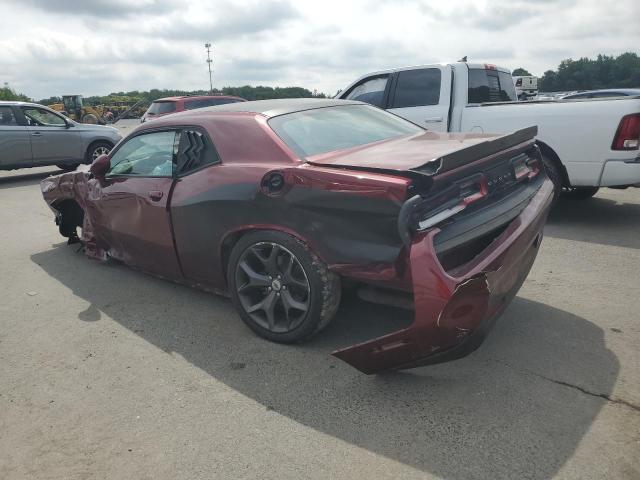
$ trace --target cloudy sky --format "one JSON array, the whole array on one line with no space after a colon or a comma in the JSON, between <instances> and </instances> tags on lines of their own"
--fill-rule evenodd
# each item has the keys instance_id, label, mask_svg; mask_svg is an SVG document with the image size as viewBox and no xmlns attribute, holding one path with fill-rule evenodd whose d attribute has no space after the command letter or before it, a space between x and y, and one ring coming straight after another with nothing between
<instances>
[{"instance_id":1,"label":"cloudy sky","mask_svg":"<svg viewBox=\"0 0 640 480\"><path fill-rule=\"evenodd\" d=\"M639 0L618 0L612 3L601 0L362 0L349 1L317 0L0 0L3 33L0 37L0 85L7 81L12 88L36 99L70 93L88 95L139 89L162 88L196 89L209 87L204 42L213 42L214 86L241 85L301 86L332 94L365 72L397 66L454 61L465 55L472 61L486 61L514 68L521 66L540 76L546 69L556 68L561 59L636 51L640 53Z\"/></svg>"}]
</instances>

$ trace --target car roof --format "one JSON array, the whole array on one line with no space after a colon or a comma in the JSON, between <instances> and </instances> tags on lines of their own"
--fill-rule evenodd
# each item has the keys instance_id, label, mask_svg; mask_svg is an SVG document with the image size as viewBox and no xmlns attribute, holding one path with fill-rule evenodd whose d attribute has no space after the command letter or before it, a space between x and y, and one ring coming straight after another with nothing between
<instances>
[{"instance_id":1,"label":"car roof","mask_svg":"<svg viewBox=\"0 0 640 480\"><path fill-rule=\"evenodd\" d=\"M160 98L153 101L154 102L174 102L179 100L190 99L206 99L210 98L223 99L230 99L245 100L240 97L235 96L219 95L186 95L182 96L177 96Z\"/></svg>"},{"instance_id":2,"label":"car roof","mask_svg":"<svg viewBox=\"0 0 640 480\"><path fill-rule=\"evenodd\" d=\"M567 95L569 96L589 94L598 93L618 93L624 95L640 95L640 89L628 88L621 88L619 89L606 89L590 90L575 92Z\"/></svg>"},{"instance_id":3,"label":"car roof","mask_svg":"<svg viewBox=\"0 0 640 480\"><path fill-rule=\"evenodd\" d=\"M16 101L0 101L0 105L12 105L17 106L15 105L32 106L36 106L41 107L44 105L37 104L32 102Z\"/></svg>"},{"instance_id":4,"label":"car roof","mask_svg":"<svg viewBox=\"0 0 640 480\"><path fill-rule=\"evenodd\" d=\"M208 112L216 113L219 112L239 112L260 114L270 118L275 116L307 110L344 105L366 105L365 103L356 101L346 100L311 98L294 98L292 99L278 99L251 101L234 103L202 108L191 111L200 114Z\"/></svg>"}]
</instances>

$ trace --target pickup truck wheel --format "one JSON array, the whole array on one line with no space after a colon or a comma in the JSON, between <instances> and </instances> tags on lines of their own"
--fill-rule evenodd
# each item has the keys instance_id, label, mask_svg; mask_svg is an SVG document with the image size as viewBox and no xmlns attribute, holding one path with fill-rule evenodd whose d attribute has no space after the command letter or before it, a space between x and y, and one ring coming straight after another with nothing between
<instances>
[{"instance_id":1,"label":"pickup truck wheel","mask_svg":"<svg viewBox=\"0 0 640 480\"><path fill-rule=\"evenodd\" d=\"M573 188L566 189L563 193L563 197L576 200L584 200L592 197L599 191L599 187L571 187Z\"/></svg>"},{"instance_id":2,"label":"pickup truck wheel","mask_svg":"<svg viewBox=\"0 0 640 480\"><path fill-rule=\"evenodd\" d=\"M303 243L290 235L274 231L256 231L241 237L234 247L230 255L227 272L229 292L233 303L243 321L257 334L272 341L284 343L292 343L306 340L327 326L337 310L341 293L339 277L328 270L326 265Z\"/></svg>"},{"instance_id":3,"label":"pickup truck wheel","mask_svg":"<svg viewBox=\"0 0 640 480\"><path fill-rule=\"evenodd\" d=\"M563 188L563 179L561 171L558 164L553 160L545 155L542 155L542 159L545 170L547 175L554 185L554 189L553 204L557 203Z\"/></svg>"}]
</instances>

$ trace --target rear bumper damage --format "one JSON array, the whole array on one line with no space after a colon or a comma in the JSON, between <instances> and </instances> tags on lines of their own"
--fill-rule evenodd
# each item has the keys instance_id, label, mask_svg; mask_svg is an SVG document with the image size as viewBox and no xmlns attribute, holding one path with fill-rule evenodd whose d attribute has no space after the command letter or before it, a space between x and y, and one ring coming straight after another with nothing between
<instances>
[{"instance_id":1,"label":"rear bumper damage","mask_svg":"<svg viewBox=\"0 0 640 480\"><path fill-rule=\"evenodd\" d=\"M438 260L434 245L434 237L439 233L437 228L414 236L409 253L415 313L414 322L407 328L379 338L336 351L331 354L367 374L371 374L444 362L464 357L478 348L497 319L516 294L533 265L543 233L543 229L551 204L553 187L547 179L525 208L491 244L477 257L455 274L447 273Z\"/></svg>"}]
</instances>

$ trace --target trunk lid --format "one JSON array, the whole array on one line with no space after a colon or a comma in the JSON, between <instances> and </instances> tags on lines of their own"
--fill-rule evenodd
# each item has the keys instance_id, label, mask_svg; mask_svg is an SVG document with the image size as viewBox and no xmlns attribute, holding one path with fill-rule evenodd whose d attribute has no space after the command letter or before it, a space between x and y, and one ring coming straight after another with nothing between
<instances>
[{"instance_id":1,"label":"trunk lid","mask_svg":"<svg viewBox=\"0 0 640 480\"><path fill-rule=\"evenodd\" d=\"M487 134L473 133L461 134L426 132L411 136L388 140L353 148L307 157L307 163L318 166L381 172L401 172L409 174L421 174L429 176L449 171L501 152L517 145L533 139L537 133L537 127L529 127L510 134L496 136Z\"/></svg>"}]
</instances>

